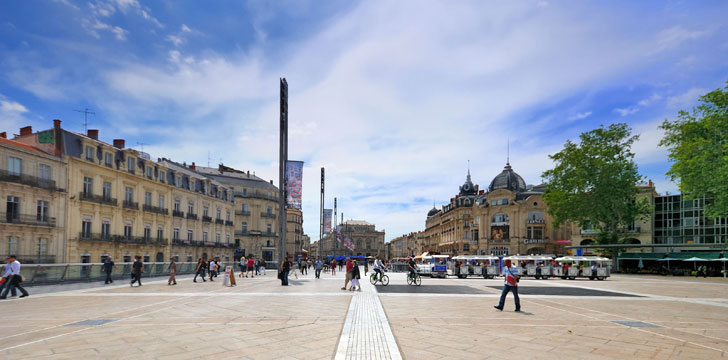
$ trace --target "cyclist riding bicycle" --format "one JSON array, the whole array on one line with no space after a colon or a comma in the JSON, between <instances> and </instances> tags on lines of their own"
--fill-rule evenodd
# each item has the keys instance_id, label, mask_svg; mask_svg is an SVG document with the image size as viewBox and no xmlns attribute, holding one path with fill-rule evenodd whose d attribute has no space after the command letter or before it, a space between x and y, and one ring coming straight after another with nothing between
<instances>
[{"instance_id":1,"label":"cyclist riding bicycle","mask_svg":"<svg viewBox=\"0 0 728 360\"><path fill-rule=\"evenodd\" d=\"M411 257L409 257L408 264L408 268L409 274L407 275L413 278L414 278L416 274L416 264L413 258Z\"/></svg>"},{"instance_id":2,"label":"cyclist riding bicycle","mask_svg":"<svg viewBox=\"0 0 728 360\"><path fill-rule=\"evenodd\" d=\"M374 262L373 268L376 274L375 277L381 280L383 273L384 269L384 265L382 261L381 262L381 257L377 257Z\"/></svg>"}]
</instances>

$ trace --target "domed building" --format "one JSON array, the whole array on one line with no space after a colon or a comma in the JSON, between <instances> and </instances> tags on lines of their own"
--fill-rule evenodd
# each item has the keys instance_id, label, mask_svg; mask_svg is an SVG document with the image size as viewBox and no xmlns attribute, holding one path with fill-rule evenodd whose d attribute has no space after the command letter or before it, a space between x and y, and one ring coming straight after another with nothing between
<instances>
[{"instance_id":1,"label":"domed building","mask_svg":"<svg viewBox=\"0 0 728 360\"><path fill-rule=\"evenodd\" d=\"M473 208L473 215L478 226L477 233L479 250L480 254L506 255L527 254L565 254L563 246L571 237L569 225L558 228L551 227L552 219L547 213L547 207L542 197L545 185L528 186L522 177L514 171L510 164L506 163L504 170L492 180L486 193L479 194Z\"/></svg>"}]
</instances>

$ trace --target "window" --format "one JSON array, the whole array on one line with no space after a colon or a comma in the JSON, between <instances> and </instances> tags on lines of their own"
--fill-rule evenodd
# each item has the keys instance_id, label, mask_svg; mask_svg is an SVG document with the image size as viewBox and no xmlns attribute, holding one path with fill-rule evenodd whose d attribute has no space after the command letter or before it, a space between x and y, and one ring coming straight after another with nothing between
<instances>
[{"instance_id":1,"label":"window","mask_svg":"<svg viewBox=\"0 0 728 360\"><path fill-rule=\"evenodd\" d=\"M227 210L226 213L226 221L230 221L230 218L231 214L229 210Z\"/></svg>"},{"instance_id":2,"label":"window","mask_svg":"<svg viewBox=\"0 0 728 360\"><path fill-rule=\"evenodd\" d=\"M270 206L267 207L267 212L268 214L272 214L272 207Z\"/></svg>"},{"instance_id":3,"label":"window","mask_svg":"<svg viewBox=\"0 0 728 360\"><path fill-rule=\"evenodd\" d=\"M182 186L181 180L181 176L177 176L175 179L175 186L180 187Z\"/></svg>"},{"instance_id":4,"label":"window","mask_svg":"<svg viewBox=\"0 0 728 360\"><path fill-rule=\"evenodd\" d=\"M163 238L163 229L158 229L157 234L157 239L161 241Z\"/></svg>"},{"instance_id":5,"label":"window","mask_svg":"<svg viewBox=\"0 0 728 360\"><path fill-rule=\"evenodd\" d=\"M134 190L133 192L134 189L130 187L126 187L125 190L125 201L129 203L132 203L134 198L133 194Z\"/></svg>"},{"instance_id":6,"label":"window","mask_svg":"<svg viewBox=\"0 0 728 360\"><path fill-rule=\"evenodd\" d=\"M48 222L49 218L49 201L39 200L37 202L37 221L42 222Z\"/></svg>"},{"instance_id":7,"label":"window","mask_svg":"<svg viewBox=\"0 0 728 360\"><path fill-rule=\"evenodd\" d=\"M173 240L178 241L179 241L180 237L180 233L179 228L174 228L173 231Z\"/></svg>"},{"instance_id":8,"label":"window","mask_svg":"<svg viewBox=\"0 0 728 360\"><path fill-rule=\"evenodd\" d=\"M19 220L20 210L20 198L15 196L7 196L6 215L8 222L11 222Z\"/></svg>"},{"instance_id":9,"label":"window","mask_svg":"<svg viewBox=\"0 0 728 360\"><path fill-rule=\"evenodd\" d=\"M104 153L104 162L107 167L111 167L112 165L112 154L110 153Z\"/></svg>"},{"instance_id":10,"label":"window","mask_svg":"<svg viewBox=\"0 0 728 360\"><path fill-rule=\"evenodd\" d=\"M93 161L93 147L87 146L85 150L86 158L87 161Z\"/></svg>"},{"instance_id":11,"label":"window","mask_svg":"<svg viewBox=\"0 0 728 360\"><path fill-rule=\"evenodd\" d=\"M132 231L133 229L131 224L130 223L126 223L124 229L124 237L128 240L130 240L132 236Z\"/></svg>"},{"instance_id":12,"label":"window","mask_svg":"<svg viewBox=\"0 0 728 360\"><path fill-rule=\"evenodd\" d=\"M127 162L128 166L128 170L130 173L134 173L135 169L134 162L135 159L132 157L128 157Z\"/></svg>"},{"instance_id":13,"label":"window","mask_svg":"<svg viewBox=\"0 0 728 360\"><path fill-rule=\"evenodd\" d=\"M242 222L242 226L241 228L243 233L246 233L247 231L247 222Z\"/></svg>"},{"instance_id":14,"label":"window","mask_svg":"<svg viewBox=\"0 0 728 360\"><path fill-rule=\"evenodd\" d=\"M143 262L147 263L150 262L150 256L149 254L145 254L144 256L143 254Z\"/></svg>"},{"instance_id":15,"label":"window","mask_svg":"<svg viewBox=\"0 0 728 360\"><path fill-rule=\"evenodd\" d=\"M209 216L208 211L209 213L209 206L206 206L206 204L203 208L203 216L207 217Z\"/></svg>"},{"instance_id":16,"label":"window","mask_svg":"<svg viewBox=\"0 0 728 360\"><path fill-rule=\"evenodd\" d=\"M166 208L165 207L165 199L164 195L159 195L158 200L158 207L162 209Z\"/></svg>"},{"instance_id":17,"label":"window","mask_svg":"<svg viewBox=\"0 0 728 360\"><path fill-rule=\"evenodd\" d=\"M242 191L243 189L243 195L247 195L247 188L243 188Z\"/></svg>"},{"instance_id":18,"label":"window","mask_svg":"<svg viewBox=\"0 0 728 360\"><path fill-rule=\"evenodd\" d=\"M221 234L222 233L218 232L216 234L216 242L219 243L221 242Z\"/></svg>"},{"instance_id":19,"label":"window","mask_svg":"<svg viewBox=\"0 0 728 360\"><path fill-rule=\"evenodd\" d=\"M189 229L188 232L188 238L187 236L188 241L193 241L193 230Z\"/></svg>"},{"instance_id":20,"label":"window","mask_svg":"<svg viewBox=\"0 0 728 360\"><path fill-rule=\"evenodd\" d=\"M190 201L188 204L188 214L194 214L194 202Z\"/></svg>"},{"instance_id":21,"label":"window","mask_svg":"<svg viewBox=\"0 0 728 360\"><path fill-rule=\"evenodd\" d=\"M242 204L242 211L245 212L243 213L248 212L248 204Z\"/></svg>"},{"instance_id":22,"label":"window","mask_svg":"<svg viewBox=\"0 0 728 360\"><path fill-rule=\"evenodd\" d=\"M217 208L216 219L220 220L222 219L221 214L221 209L219 208Z\"/></svg>"},{"instance_id":23,"label":"window","mask_svg":"<svg viewBox=\"0 0 728 360\"><path fill-rule=\"evenodd\" d=\"M503 213L498 213L494 215L492 219L492 223L507 223L509 222L509 218L507 214Z\"/></svg>"},{"instance_id":24,"label":"window","mask_svg":"<svg viewBox=\"0 0 728 360\"><path fill-rule=\"evenodd\" d=\"M152 179L153 177L152 173L152 169L151 167L147 167L146 170L147 177L148 179Z\"/></svg>"},{"instance_id":25,"label":"window","mask_svg":"<svg viewBox=\"0 0 728 360\"><path fill-rule=\"evenodd\" d=\"M107 220L102 220L101 234L103 239L109 239L110 237L110 222Z\"/></svg>"},{"instance_id":26,"label":"window","mask_svg":"<svg viewBox=\"0 0 728 360\"><path fill-rule=\"evenodd\" d=\"M272 226L271 224L267 224L267 232L270 233L272 232Z\"/></svg>"},{"instance_id":27,"label":"window","mask_svg":"<svg viewBox=\"0 0 728 360\"><path fill-rule=\"evenodd\" d=\"M41 262L46 262L43 260L47 260L48 259L44 259L48 256L48 239L40 238L38 240L37 246L38 244L38 250L37 254L38 256L41 260Z\"/></svg>"},{"instance_id":28,"label":"window","mask_svg":"<svg viewBox=\"0 0 728 360\"><path fill-rule=\"evenodd\" d=\"M208 240L208 233L207 231L203 231L203 242L207 242Z\"/></svg>"},{"instance_id":29,"label":"window","mask_svg":"<svg viewBox=\"0 0 728 360\"><path fill-rule=\"evenodd\" d=\"M146 227L145 225L144 234L144 238L146 241L150 240L151 236L151 232L150 227L147 226L149 225L148 223Z\"/></svg>"},{"instance_id":30,"label":"window","mask_svg":"<svg viewBox=\"0 0 728 360\"><path fill-rule=\"evenodd\" d=\"M187 257L187 262L193 262L193 256L192 254L188 254Z\"/></svg>"},{"instance_id":31,"label":"window","mask_svg":"<svg viewBox=\"0 0 728 360\"><path fill-rule=\"evenodd\" d=\"M84 195L89 196L93 194L93 179L88 177L84 177L84 185L83 189Z\"/></svg>"},{"instance_id":32,"label":"window","mask_svg":"<svg viewBox=\"0 0 728 360\"><path fill-rule=\"evenodd\" d=\"M22 173L22 159L14 157L9 157L8 172L9 170L10 175L21 175Z\"/></svg>"},{"instance_id":33,"label":"window","mask_svg":"<svg viewBox=\"0 0 728 360\"><path fill-rule=\"evenodd\" d=\"M104 200L110 200L111 198L111 183L109 182L104 182L103 185L103 196Z\"/></svg>"},{"instance_id":34,"label":"window","mask_svg":"<svg viewBox=\"0 0 728 360\"><path fill-rule=\"evenodd\" d=\"M226 234L226 243L230 243L230 234Z\"/></svg>"},{"instance_id":35,"label":"window","mask_svg":"<svg viewBox=\"0 0 728 360\"><path fill-rule=\"evenodd\" d=\"M51 168L49 165L41 164L39 166L39 178L43 180L51 180Z\"/></svg>"},{"instance_id":36,"label":"window","mask_svg":"<svg viewBox=\"0 0 728 360\"><path fill-rule=\"evenodd\" d=\"M8 239L8 243L7 254L17 254L18 250L18 243L19 241L17 237L13 236L9 236Z\"/></svg>"},{"instance_id":37,"label":"window","mask_svg":"<svg viewBox=\"0 0 728 360\"><path fill-rule=\"evenodd\" d=\"M85 239L86 238L90 237L92 224L90 218L84 218L82 222L82 235Z\"/></svg>"},{"instance_id":38,"label":"window","mask_svg":"<svg viewBox=\"0 0 728 360\"><path fill-rule=\"evenodd\" d=\"M179 212L180 210L180 199L176 198L178 199L175 199L174 204L174 211L175 211Z\"/></svg>"},{"instance_id":39,"label":"window","mask_svg":"<svg viewBox=\"0 0 728 360\"><path fill-rule=\"evenodd\" d=\"M159 180L161 183L165 183L166 175L166 171L161 170L159 173Z\"/></svg>"},{"instance_id":40,"label":"window","mask_svg":"<svg viewBox=\"0 0 728 360\"><path fill-rule=\"evenodd\" d=\"M145 195L145 205L150 206L151 206L152 196L151 192L146 192Z\"/></svg>"}]
</instances>

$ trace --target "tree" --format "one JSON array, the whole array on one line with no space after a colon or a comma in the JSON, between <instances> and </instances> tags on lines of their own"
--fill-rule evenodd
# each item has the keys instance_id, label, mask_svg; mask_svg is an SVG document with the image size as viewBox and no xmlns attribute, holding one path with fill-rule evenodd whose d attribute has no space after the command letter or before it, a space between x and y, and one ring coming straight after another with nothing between
<instances>
[{"instance_id":1,"label":"tree","mask_svg":"<svg viewBox=\"0 0 728 360\"><path fill-rule=\"evenodd\" d=\"M681 110L678 114L678 118L672 121L666 119L660 127L665 133L660 145L668 148L670 160L674 161L667 174L672 180L678 182L679 189L687 198L706 197L713 199L706 206L704 214L712 219L721 216L728 216L728 85L723 89L717 89L700 97L698 106L693 108L691 113Z\"/></svg>"},{"instance_id":2,"label":"tree","mask_svg":"<svg viewBox=\"0 0 728 360\"><path fill-rule=\"evenodd\" d=\"M543 172L547 187L543 196L548 206L548 212L553 218L555 227L567 222L575 223L583 228L590 227L598 231L595 241L596 245L625 243L629 236L628 228L651 212L651 206L645 198L638 199L638 183L642 180L630 148L639 137L631 134L631 130L625 123L617 123L581 134L577 144L567 140L563 150L549 157L555 162L555 168Z\"/></svg>"}]
</instances>

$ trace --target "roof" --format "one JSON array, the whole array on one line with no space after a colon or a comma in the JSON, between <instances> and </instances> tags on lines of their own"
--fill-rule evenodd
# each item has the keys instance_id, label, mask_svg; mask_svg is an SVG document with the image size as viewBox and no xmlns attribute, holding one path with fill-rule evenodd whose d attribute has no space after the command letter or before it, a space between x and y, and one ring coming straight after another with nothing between
<instances>
[{"instance_id":1,"label":"roof","mask_svg":"<svg viewBox=\"0 0 728 360\"><path fill-rule=\"evenodd\" d=\"M244 186L258 187L273 190L279 190L276 186L261 178L253 174L249 174L241 172L223 171L222 173L219 169L207 167L196 166L195 171L199 173L223 183Z\"/></svg>"},{"instance_id":2,"label":"roof","mask_svg":"<svg viewBox=\"0 0 728 360\"><path fill-rule=\"evenodd\" d=\"M347 220L342 224L349 225L364 225L373 226L373 224L367 222L362 220Z\"/></svg>"},{"instance_id":3,"label":"roof","mask_svg":"<svg viewBox=\"0 0 728 360\"><path fill-rule=\"evenodd\" d=\"M46 153L32 146L19 142L0 137L0 142L25 149L25 150L46 154Z\"/></svg>"},{"instance_id":4,"label":"roof","mask_svg":"<svg viewBox=\"0 0 728 360\"><path fill-rule=\"evenodd\" d=\"M522 177L514 171L509 163L506 163L503 171L495 177L489 186L488 191L492 191L500 189L506 189L515 192L522 192L527 190L526 184Z\"/></svg>"}]
</instances>

